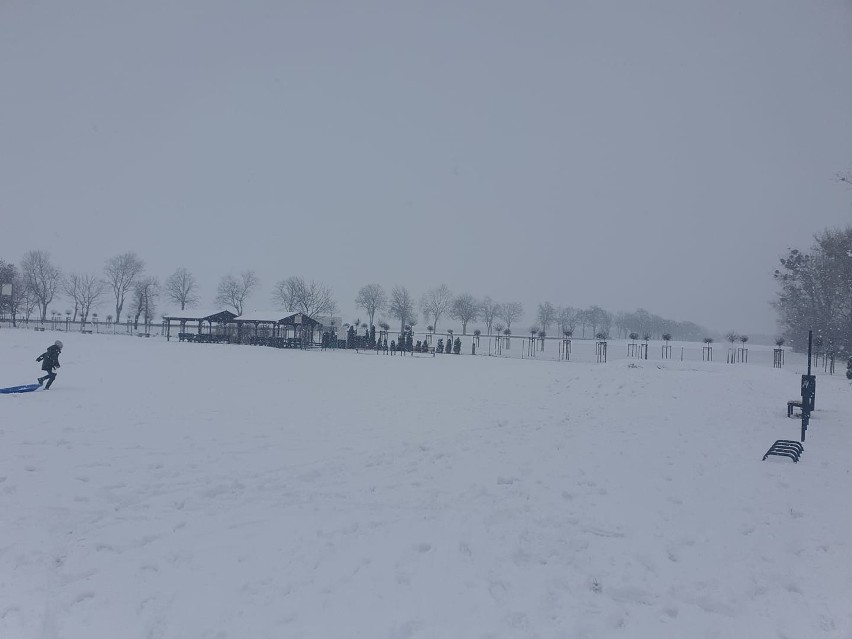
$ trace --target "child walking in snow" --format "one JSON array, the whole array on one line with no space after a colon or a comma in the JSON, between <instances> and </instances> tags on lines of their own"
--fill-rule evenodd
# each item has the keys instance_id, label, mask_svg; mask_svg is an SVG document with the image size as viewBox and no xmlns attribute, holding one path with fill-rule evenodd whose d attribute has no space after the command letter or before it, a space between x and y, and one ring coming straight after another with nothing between
<instances>
[{"instance_id":1,"label":"child walking in snow","mask_svg":"<svg viewBox=\"0 0 852 639\"><path fill-rule=\"evenodd\" d=\"M60 368L59 358L63 345L61 341L57 340L54 344L48 347L46 351L36 359L37 362L42 361L42 368L47 374L37 379L40 386L47 380L45 390L49 390L51 385L57 376L54 370Z\"/></svg>"}]
</instances>

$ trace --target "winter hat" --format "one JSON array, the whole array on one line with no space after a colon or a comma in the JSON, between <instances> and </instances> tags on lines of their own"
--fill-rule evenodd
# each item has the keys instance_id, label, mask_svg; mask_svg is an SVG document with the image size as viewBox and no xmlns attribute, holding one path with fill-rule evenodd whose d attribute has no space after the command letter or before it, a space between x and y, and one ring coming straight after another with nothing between
<instances>
[{"instance_id":1,"label":"winter hat","mask_svg":"<svg viewBox=\"0 0 852 639\"><path fill-rule=\"evenodd\" d=\"M55 342L55 346L57 346L60 350L63 348L63 344L60 340L56 340Z\"/></svg>"}]
</instances>

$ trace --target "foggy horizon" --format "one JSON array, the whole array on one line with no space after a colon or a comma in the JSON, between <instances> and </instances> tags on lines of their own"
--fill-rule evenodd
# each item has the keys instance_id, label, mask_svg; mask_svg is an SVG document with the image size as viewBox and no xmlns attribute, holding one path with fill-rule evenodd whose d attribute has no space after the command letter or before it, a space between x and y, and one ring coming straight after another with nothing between
<instances>
[{"instance_id":1,"label":"foggy horizon","mask_svg":"<svg viewBox=\"0 0 852 639\"><path fill-rule=\"evenodd\" d=\"M370 283L406 286L415 298L441 283L460 293L525 305L519 329L533 324L537 303L630 312L640 307L669 319L695 322L710 330L768 334L776 332L773 272L788 246L809 250L815 232L851 223L852 192L834 178L852 166L852 87L847 78L852 51L852 6L849 2L645 3L626 6L491 3L408 5L380 3L334 6L256 2L237 7L226 2L116 4L86 0L72 5L7 3L0 7L0 144L1 258L17 264L28 250L46 250L62 271L101 273L108 257L134 250L161 282L182 265L199 279L199 307L211 307L220 277L254 269L262 283L245 308L270 309L274 282L295 275L329 284L345 322L366 316L353 304L359 288ZM173 307L161 298L159 312Z\"/></svg>"}]
</instances>

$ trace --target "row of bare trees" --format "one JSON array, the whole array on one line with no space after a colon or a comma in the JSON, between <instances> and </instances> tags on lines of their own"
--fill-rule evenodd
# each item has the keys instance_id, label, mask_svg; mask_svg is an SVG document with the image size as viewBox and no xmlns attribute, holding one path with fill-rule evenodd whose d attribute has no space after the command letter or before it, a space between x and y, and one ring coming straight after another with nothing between
<instances>
[{"instance_id":1,"label":"row of bare trees","mask_svg":"<svg viewBox=\"0 0 852 639\"><path fill-rule=\"evenodd\" d=\"M107 321L120 322L127 304L135 325L142 319L147 323L153 319L159 299L163 297L183 311L199 303L197 279L186 267L179 268L161 284L156 276L145 274L145 263L132 251L106 259L102 276L91 273L70 273L65 275L51 261L48 253L41 251L29 251L23 258L19 268L0 261L0 283L11 282L13 295L1 298L5 306L0 311L28 319L37 308L40 319L46 319L48 308L57 294L64 293L73 303L73 319L87 322L93 308L108 295L114 305L114 314L107 315ZM376 314L385 313L399 321L401 330L417 325L418 312L424 319L430 332L436 332L443 318L448 317L459 322L465 336L471 323L481 322L488 334L511 334L514 325L523 317L524 309L520 302L497 302L488 297L479 299L467 292L455 294L444 284L427 290L417 301L405 286L394 286L388 294L380 284L368 284L359 290L354 304L367 313L370 326L375 325ZM675 334L678 339L699 339L708 332L693 323L667 320L641 309L635 312L613 314L598 306L578 309L569 306L558 307L549 302L539 303L536 314L537 330L547 335L554 324L565 335L577 334L585 336L588 327L593 335L608 334L613 326L625 336L631 332L654 335ZM271 300L277 308L300 312L312 318L333 316L337 309L332 290L324 283L292 275L275 283ZM221 277L214 300L218 306L230 308L240 316L261 282L253 270L247 270L236 276L229 274Z\"/></svg>"},{"instance_id":2,"label":"row of bare trees","mask_svg":"<svg viewBox=\"0 0 852 639\"><path fill-rule=\"evenodd\" d=\"M93 309L110 297L115 311L107 316L107 321L119 323L127 311L137 326L141 318L146 324L153 320L160 298L164 297L183 311L199 304L198 283L194 275L185 267L180 267L161 284L156 276L146 274L144 261L134 252L120 254L106 260L102 274L73 272L65 274L52 261L48 252L35 250L25 254L19 266L0 260L0 284L5 284L0 297L0 313L8 314L14 324L19 316L29 321L33 315L42 321L47 318L49 306L63 293L73 304L73 320L86 324ZM274 288L273 303L283 309L302 312L312 318L331 315L337 310L331 289L325 284L294 276L279 281ZM237 315L242 314L248 301L260 283L254 271L248 270L236 276L229 274L222 277L218 285L215 301L218 305L232 308Z\"/></svg>"},{"instance_id":3,"label":"row of bare trees","mask_svg":"<svg viewBox=\"0 0 852 639\"><path fill-rule=\"evenodd\" d=\"M489 297L479 300L469 293L463 293L456 295L444 284L426 291L421 297L418 304L405 286L393 286L389 296L380 284L368 284L360 289L355 300L356 307L362 309L367 313L369 324L374 326L376 314L385 311L400 322L400 330L404 331L406 327L414 327L417 323L417 307L428 325L426 329L433 333L438 330L439 323L444 314L462 323L462 334L467 334L468 325L480 319L485 325L490 336L495 325L495 321L501 318L505 321L508 328L523 315L523 306L519 303L498 304Z\"/></svg>"},{"instance_id":4,"label":"row of bare trees","mask_svg":"<svg viewBox=\"0 0 852 639\"><path fill-rule=\"evenodd\" d=\"M49 306L63 293L73 304L73 321L79 321L85 326L94 310L111 292L114 303L114 314L107 314L107 322L120 322L127 304L135 326L141 319L147 323L153 320L157 301L161 293L161 287L157 276L146 275L144 262L133 252L117 255L105 261L102 275L91 273L71 272L66 274L54 264L46 251L33 250L26 253L18 266L0 261L0 283L8 284L7 293L1 297L2 305L0 312L10 315L13 325L19 317L28 321L34 316L43 321L47 319ZM194 278L185 268L181 268L167 279L164 291L171 300L185 307L196 300L197 285Z\"/></svg>"},{"instance_id":5,"label":"row of bare trees","mask_svg":"<svg viewBox=\"0 0 852 639\"><path fill-rule=\"evenodd\" d=\"M271 300L276 307L290 311L298 311L311 318L326 317L333 315L337 308L331 288L326 284L313 280L309 281L300 276L292 276L276 282ZM247 301L259 284L259 280L253 271L244 271L238 278L228 274L222 278L217 289L216 302L220 305L232 308L237 315L242 315Z\"/></svg>"},{"instance_id":6,"label":"row of bare trees","mask_svg":"<svg viewBox=\"0 0 852 639\"><path fill-rule=\"evenodd\" d=\"M640 309L632 313L612 313L598 306L581 309L555 306L550 302L543 302L537 307L535 332L550 334L550 329L555 326L563 335L585 336L588 328L591 336L602 334L609 335L613 327L626 336L633 331L658 337L668 334L684 340L699 340L708 332L695 323L669 320ZM518 302L499 303L488 297L479 299L468 293L455 294L444 284L425 291L419 301L419 309L427 324L427 331L436 332L443 317L447 316L461 323L462 333L466 335L470 323L479 322L484 325L486 334L511 334L513 326L525 315L523 305ZM417 312L414 298L404 286L395 286L388 295L380 284L368 284L360 289L355 300L356 307L364 310L367 314L369 325L373 325L377 314L385 312L400 322L401 330L417 324Z\"/></svg>"}]
</instances>

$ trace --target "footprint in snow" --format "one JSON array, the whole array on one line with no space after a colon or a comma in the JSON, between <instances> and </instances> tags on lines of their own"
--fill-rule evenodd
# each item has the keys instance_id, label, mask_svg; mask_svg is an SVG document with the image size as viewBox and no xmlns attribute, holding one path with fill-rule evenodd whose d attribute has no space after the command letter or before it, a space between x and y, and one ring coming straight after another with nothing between
<instances>
[{"instance_id":1,"label":"footprint in snow","mask_svg":"<svg viewBox=\"0 0 852 639\"><path fill-rule=\"evenodd\" d=\"M76 596L72 603L75 604L79 604L89 600L94 599L95 595L94 591L86 591L81 593Z\"/></svg>"}]
</instances>

